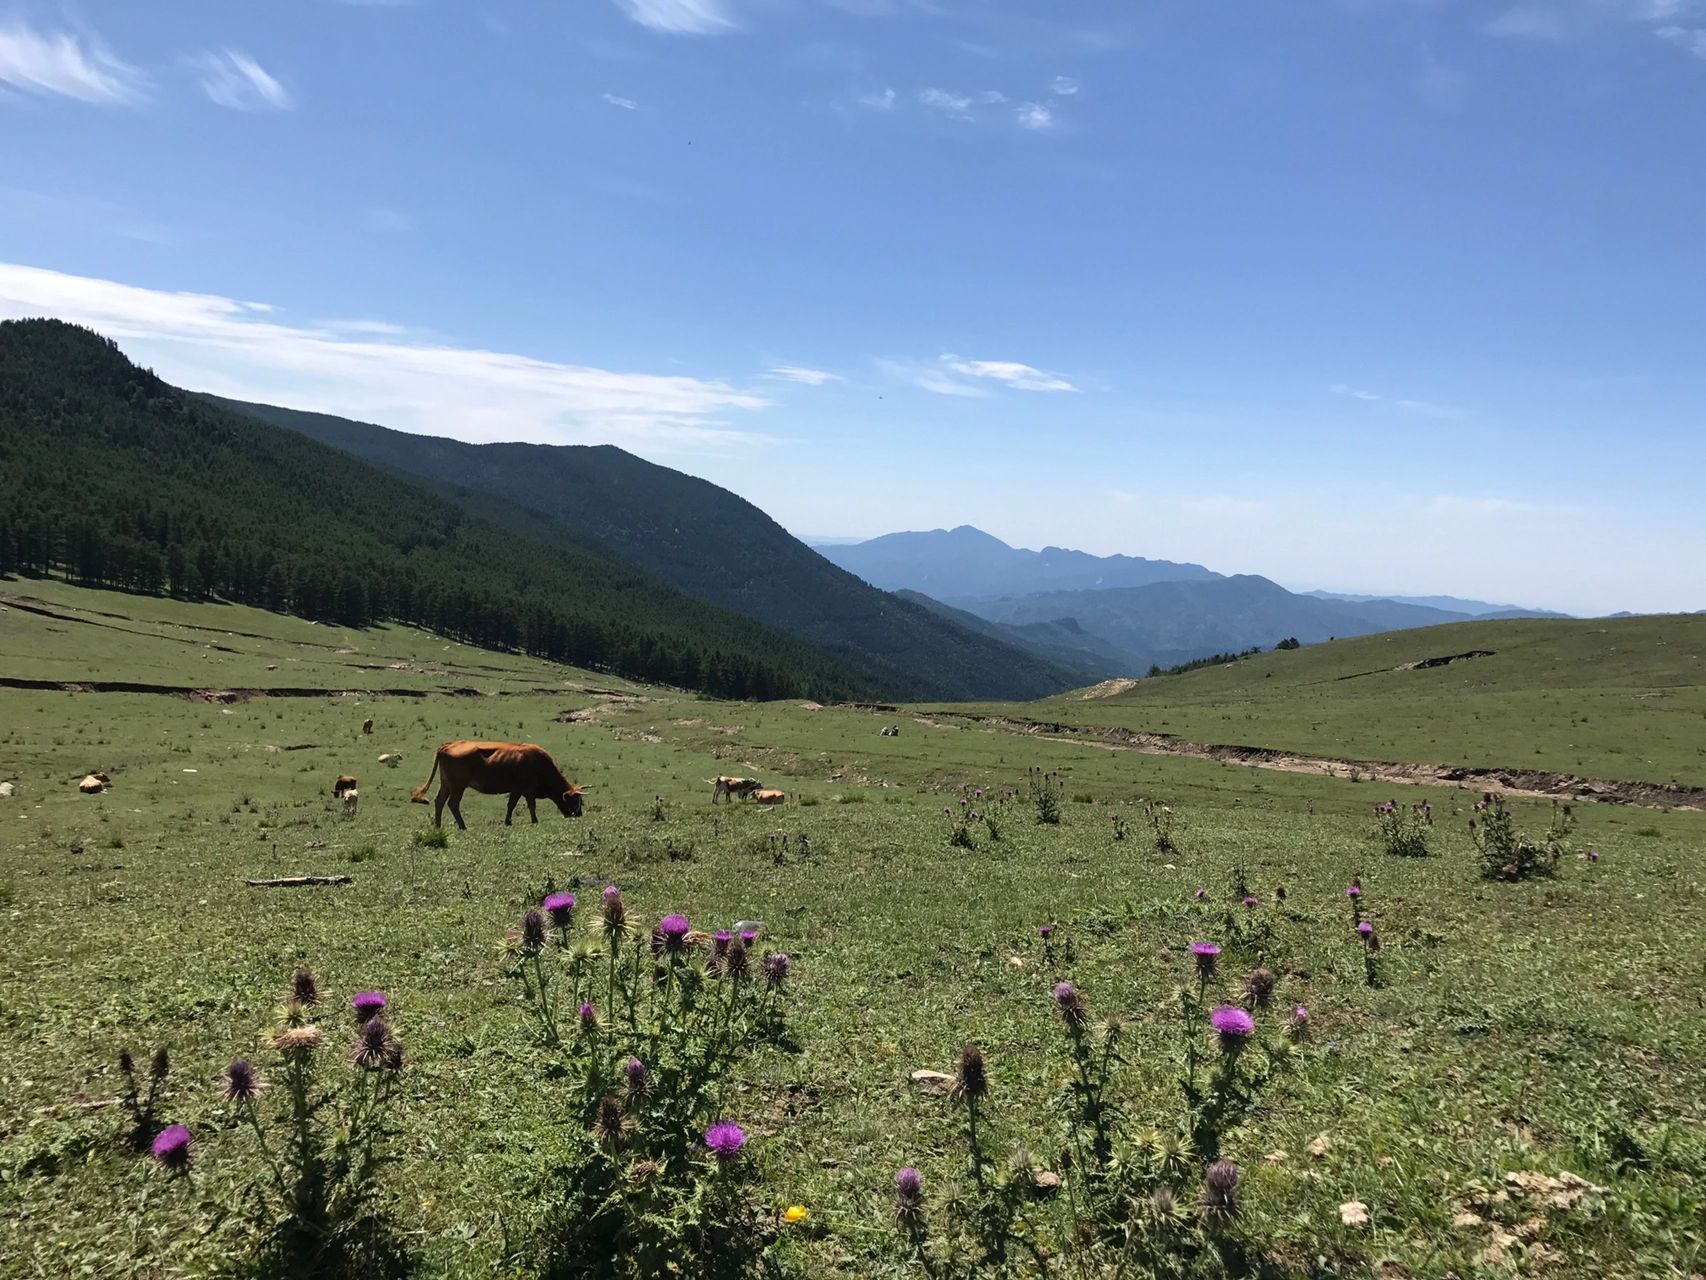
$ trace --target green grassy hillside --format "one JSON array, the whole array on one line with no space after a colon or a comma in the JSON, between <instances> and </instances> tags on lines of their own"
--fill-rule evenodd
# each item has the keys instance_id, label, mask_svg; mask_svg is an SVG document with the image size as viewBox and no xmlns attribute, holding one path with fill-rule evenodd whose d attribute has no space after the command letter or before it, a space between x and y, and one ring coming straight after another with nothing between
<instances>
[{"instance_id":1,"label":"green grassy hillside","mask_svg":"<svg viewBox=\"0 0 1706 1280\"><path fill-rule=\"evenodd\" d=\"M1026 713L1064 722L1169 733L1196 742L1263 746L1342 758L1547 769L1605 778L1698 784L1706 782L1706 615L1676 615L1602 620L1503 620L1470 622L1342 640L1259 655L1220 667L1143 680L1112 696L1088 696L1082 691L1039 704ZM1486 654L1426 668L1414 664L1476 651Z\"/></svg>"},{"instance_id":2,"label":"green grassy hillside","mask_svg":"<svg viewBox=\"0 0 1706 1280\"><path fill-rule=\"evenodd\" d=\"M920 1272L892 1217L896 1167L922 1169L932 1253L968 1259L977 1246L961 1109L908 1083L914 1069L949 1070L963 1042L982 1045L993 1084L980 1119L991 1181L1004 1185L1018 1149L1066 1179L1059 1196L1027 1195L1008 1232L1011 1276L1076 1274L1078 1175L1057 1156L1069 1141L1066 1036L1049 988L1069 977L1092 1013L1125 1026L1112 1092L1125 1159L1141 1170L1180 1132L1187 942L1212 937L1227 947L1207 994L1230 1001L1257 964L1279 984L1239 1068L1260 1085L1224 1122L1221 1151L1242 1169L1240 1213L1217 1237L1252 1273L1280 1277L1503 1274L1538 1267L1555 1278L1687 1276L1704 1265L1706 1046L1697 939L1706 928L1706 815L1590 804L1556 878L1518 885L1481 881L1463 825L1473 794L1415 787L1439 813L1430 858L1389 858L1371 837L1366 786L1027 738L897 710L717 702L461 645L409 628L340 629L267 612L46 585L0 614L0 663L9 677L251 688L246 701L0 687L0 926L8 962L0 971L0 1276L256 1274L241 1200L266 1166L216 1082L238 1053L280 1078L267 1035L292 968L311 964L334 1005L324 1071L343 1073L349 992L380 987L407 1051L382 1202L422 1277L542 1277L561 1265L539 1237L550 1169L582 1140L565 1102L582 1050L537 1045L495 943L547 886L618 884L642 927L676 909L707 927L760 919L764 945L793 955L785 1035L730 1073L719 1105L749 1132L751 1227L772 1276L900 1279ZM502 827L500 797L469 798L469 828L438 849L415 842L427 812L406 802L437 743L455 735L540 741L591 798L585 819ZM116 1053L171 1050L162 1114L198 1135L195 1175L175 1182L123 1146ZM749 772L790 792L784 808L708 806L707 778ZM1314 665L1316 711L1357 688L1344 649L1279 656ZM1343 889L1353 875L1384 942L1371 986ZM1054 771L1063 786L1061 823L1041 825L1025 792L1031 766ZM1565 1206L1536 1203L1521 1180L1570 1172L1599 1189ZM1188 1222L1195 1222L1202 1169L1188 1156L1164 1167ZM332 889L249 889L245 878L340 872L354 884ZM351 820L327 791L340 772L359 775L362 805ZM1604 747L1644 750L1639 720L1609 718ZM1156 849L1142 800L1170 807L1173 847ZM998 818L951 842L962 796ZM1288 1049L1283 1018L1301 1002L1314 1030ZM111 772L111 791L81 796L75 779L92 768ZM1671 649L1676 629L1649 619L1632 636ZM1117 1250L1084 1259L1084 1274L1116 1275ZM1641 680L1696 671L1643 658ZM1518 800L1518 823L1536 829L1547 806ZM1201 677L1273 683L1255 666ZM1597 688L1629 688L1606 657ZM328 696L267 696L265 689L314 687ZM287 1099L276 1083L260 1105L275 1116ZM1375 705L1351 703L1378 741Z\"/></svg>"},{"instance_id":3,"label":"green grassy hillside","mask_svg":"<svg viewBox=\"0 0 1706 1280\"><path fill-rule=\"evenodd\" d=\"M0 572L42 576L55 572L80 583L192 598L216 597L355 626L387 618L422 624L459 639L727 695L843 694L861 687L824 654L732 612L698 601L628 564L561 539L527 537L528 512L500 522L463 509L427 488L284 430L208 405L134 366L111 342L75 325L44 320L0 323Z\"/></svg>"},{"instance_id":4,"label":"green grassy hillside","mask_svg":"<svg viewBox=\"0 0 1706 1280\"><path fill-rule=\"evenodd\" d=\"M611 446L557 446L511 443L476 444L412 435L329 415L208 397L209 401L291 430L403 473L453 487L458 501L493 493L604 547L696 597L744 614L830 653L871 687L890 698L1029 698L1059 691L1079 682L1073 672L1047 658L973 630L870 586L801 543L757 507L707 481L651 463Z\"/></svg>"}]
</instances>

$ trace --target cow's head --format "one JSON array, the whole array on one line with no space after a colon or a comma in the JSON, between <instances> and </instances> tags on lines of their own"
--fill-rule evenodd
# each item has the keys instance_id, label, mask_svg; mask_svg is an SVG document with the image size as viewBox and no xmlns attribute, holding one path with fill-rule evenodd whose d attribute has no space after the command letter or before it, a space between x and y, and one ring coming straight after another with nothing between
<instances>
[{"instance_id":1,"label":"cow's head","mask_svg":"<svg viewBox=\"0 0 1706 1280\"><path fill-rule=\"evenodd\" d=\"M583 813L583 789L575 785L571 785L556 801L560 810L565 817L580 817Z\"/></svg>"}]
</instances>

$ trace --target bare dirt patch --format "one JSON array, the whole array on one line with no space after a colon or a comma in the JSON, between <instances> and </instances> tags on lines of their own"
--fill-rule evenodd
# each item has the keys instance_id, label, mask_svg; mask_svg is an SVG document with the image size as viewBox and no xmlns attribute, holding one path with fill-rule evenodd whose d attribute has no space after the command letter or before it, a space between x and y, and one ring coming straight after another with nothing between
<instances>
[{"instance_id":1,"label":"bare dirt patch","mask_svg":"<svg viewBox=\"0 0 1706 1280\"><path fill-rule=\"evenodd\" d=\"M1510 795L1663 808L1706 808L1706 788L1678 784L1588 778L1555 771L1407 763L1312 756L1253 746L1193 743L1170 735L1115 728L1090 727L968 713L938 712L995 730L1062 741L1086 742L1112 750L1129 750L1145 754L1181 756L1274 770L1407 785L1453 786L1477 790L1496 790Z\"/></svg>"}]
</instances>

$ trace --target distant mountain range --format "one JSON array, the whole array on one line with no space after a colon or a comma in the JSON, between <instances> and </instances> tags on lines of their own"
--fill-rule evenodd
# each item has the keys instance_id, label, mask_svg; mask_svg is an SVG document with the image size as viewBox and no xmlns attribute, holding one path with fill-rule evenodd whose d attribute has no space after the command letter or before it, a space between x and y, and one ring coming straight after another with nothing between
<instances>
[{"instance_id":1,"label":"distant mountain range","mask_svg":"<svg viewBox=\"0 0 1706 1280\"><path fill-rule=\"evenodd\" d=\"M707 481L646 461L613 446L556 446L513 443L474 444L401 432L336 416L206 396L214 404L288 429L392 470L431 483L469 509L487 514L492 503L512 504L537 515L564 534L638 567L691 596L746 616L807 643L827 654L876 695L892 699L1035 698L1083 683L1080 670L1059 664L1033 646L1020 646L874 587L802 544L756 506Z\"/></svg>"},{"instance_id":2,"label":"distant mountain range","mask_svg":"<svg viewBox=\"0 0 1706 1280\"><path fill-rule=\"evenodd\" d=\"M1016 549L971 526L888 535L856 544L819 544L819 553L877 585L905 594L968 627L981 619L990 635L1068 667L1087 680L1136 675L1208 655L1274 645L1290 637L1303 643L1485 617L1566 616L1453 597L1393 598L1316 592L1294 593L1263 577L1247 575L1224 576L1197 564L1121 556L1104 557L1053 547L1038 551Z\"/></svg>"}]
</instances>

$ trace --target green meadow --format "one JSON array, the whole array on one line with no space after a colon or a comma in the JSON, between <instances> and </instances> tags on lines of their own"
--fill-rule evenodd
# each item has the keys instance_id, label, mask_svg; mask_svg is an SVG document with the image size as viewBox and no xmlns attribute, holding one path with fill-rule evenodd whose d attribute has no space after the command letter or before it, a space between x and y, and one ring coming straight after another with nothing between
<instances>
[{"instance_id":1,"label":"green meadow","mask_svg":"<svg viewBox=\"0 0 1706 1280\"><path fill-rule=\"evenodd\" d=\"M242 1272L254 1245L235 1211L258 1160L217 1083L232 1056L260 1061L294 968L309 965L333 999L382 988L407 1053L383 1202L416 1275L543 1276L537 1184L565 1141L564 1057L534 1041L498 943L548 888L575 887L587 904L612 882L642 921L681 911L705 929L761 920L764 945L792 956L784 1038L759 1046L727 1084L726 1110L746 1128L763 1275L1139 1275L1110 1251L1083 1251L1062 1111L1069 1063L1050 988L1070 978L1097 1022L1120 1020L1124 1061L1111 1086L1122 1129L1138 1147L1179 1130L1191 940L1226 943L1213 993L1232 1001L1251 968L1277 975L1272 1005L1255 1009L1268 1079L1226 1123L1220 1149L1242 1172L1231 1256L1252 1275L1690 1277L1706 1269L1706 813L1584 804L1556 875L1517 883L1481 880L1467 826L1479 793L1452 788L1395 788L1019 736L922 710L722 702L458 645L401 627L347 631L253 610L0 581L0 677L206 690L325 690L287 698L0 687L0 865L0 1275L187 1276ZM1001 708L1004 713L1359 758L1522 766L1633 780L1706 782L1706 618L1596 623L1498 622L1333 643L1141 684L1118 696ZM961 1109L911 1081L920 1068L949 1072L964 1043L981 1045L990 1074L983 1138L992 1163L1037 1185L1013 1228L1028 1242L1000 1263L939 1241L916 1254L894 1224L896 1169L920 1169L932 1232L945 1239L971 1196ZM502 826L503 798L468 796L469 830L422 844L431 810L407 803L440 742L457 737L538 741L589 795L585 818ZM175 1180L124 1145L116 1056L171 1053L160 1113L197 1134L195 1171ZM1389 857L1373 837L1375 803L1432 804L1431 857ZM783 807L709 804L715 774L748 774L789 792ZM1354 877L1383 944L1372 976L1344 891ZM1030 770L1053 772L1063 792L1059 824L1037 822ZM246 879L347 874L343 887L256 888ZM1422 671L1400 665L1475 647L1495 655ZM996 816L953 845L961 799ZM341 772L360 779L354 818L329 793ZM1552 806L1513 800L1519 826L1539 832ZM1281 1052L1286 1015L1306 1005L1310 1032ZM1172 848L1157 849L1148 801L1170 811ZM1179 1200L1194 1205L1202 1170L1179 1167ZM111 789L84 796L77 780L105 770Z\"/></svg>"}]
</instances>

